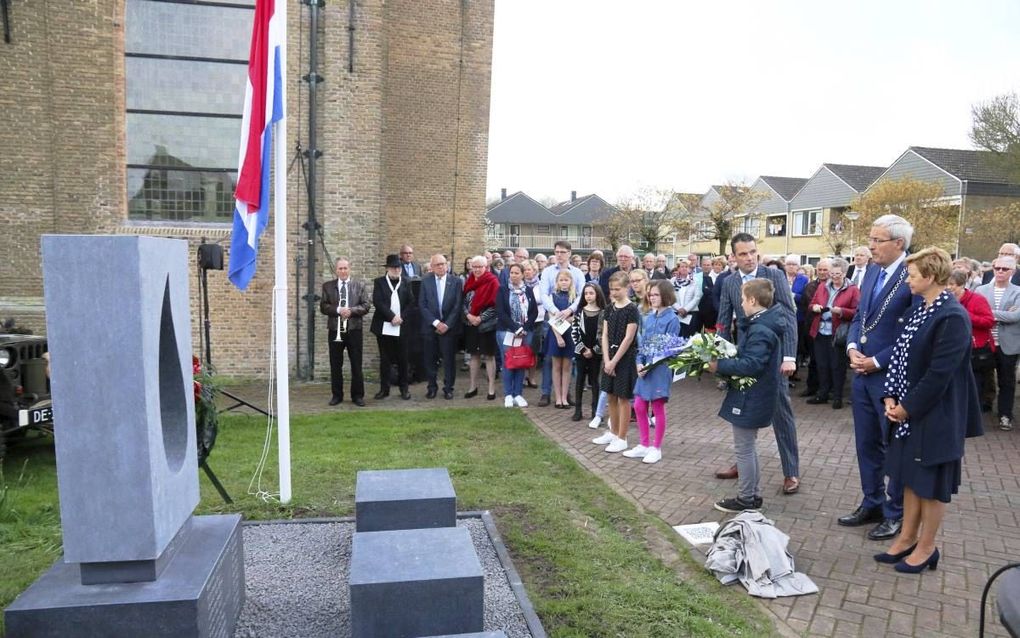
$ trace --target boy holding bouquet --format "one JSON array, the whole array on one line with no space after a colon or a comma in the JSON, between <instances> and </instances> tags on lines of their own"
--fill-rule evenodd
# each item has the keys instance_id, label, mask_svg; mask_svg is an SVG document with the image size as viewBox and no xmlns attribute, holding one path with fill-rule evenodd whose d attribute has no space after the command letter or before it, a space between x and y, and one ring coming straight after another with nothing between
<instances>
[{"instance_id":1,"label":"boy holding bouquet","mask_svg":"<svg viewBox=\"0 0 1020 638\"><path fill-rule=\"evenodd\" d=\"M737 512L759 509L763 502L759 492L760 474L756 449L757 430L771 425L782 383L787 382L782 377L780 369L782 361L782 337L786 321L781 307L773 305L775 289L770 279L756 278L742 285L742 307L745 317L741 319L738 328L739 337L737 355L732 358L709 361L708 370L732 377L752 377L758 379L752 386L741 389L730 386L718 415L732 424L736 462L738 470L738 493L736 497L722 500L715 504L716 509L725 512Z\"/></svg>"}]
</instances>

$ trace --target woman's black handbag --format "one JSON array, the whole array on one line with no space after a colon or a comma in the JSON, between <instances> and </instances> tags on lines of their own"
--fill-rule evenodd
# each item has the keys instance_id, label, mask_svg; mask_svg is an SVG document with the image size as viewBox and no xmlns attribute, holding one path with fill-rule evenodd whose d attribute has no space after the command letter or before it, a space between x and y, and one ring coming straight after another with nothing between
<instances>
[{"instance_id":1,"label":"woman's black handbag","mask_svg":"<svg viewBox=\"0 0 1020 638\"><path fill-rule=\"evenodd\" d=\"M974 348L972 351L972 369L979 372L988 370L995 367L995 355L990 344L987 344L980 348Z\"/></svg>"},{"instance_id":2,"label":"woman's black handbag","mask_svg":"<svg viewBox=\"0 0 1020 638\"><path fill-rule=\"evenodd\" d=\"M488 333L496 330L497 324L497 315L494 307L488 307L483 310L480 316L481 323L477 326L480 333Z\"/></svg>"},{"instance_id":3,"label":"woman's black handbag","mask_svg":"<svg viewBox=\"0 0 1020 638\"><path fill-rule=\"evenodd\" d=\"M850 322L846 321L842 321L833 333L833 345L834 349L845 350L847 345Z\"/></svg>"}]
</instances>

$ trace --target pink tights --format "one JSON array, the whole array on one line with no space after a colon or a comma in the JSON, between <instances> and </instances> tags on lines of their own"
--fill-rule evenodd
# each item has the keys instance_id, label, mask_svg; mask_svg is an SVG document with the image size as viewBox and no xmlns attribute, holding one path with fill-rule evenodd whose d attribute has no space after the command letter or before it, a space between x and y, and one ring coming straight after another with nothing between
<instances>
[{"instance_id":1,"label":"pink tights","mask_svg":"<svg viewBox=\"0 0 1020 638\"><path fill-rule=\"evenodd\" d=\"M650 427L648 415L648 408L649 402L639 396L635 396L634 403L640 438L640 444L645 447L649 447L650 431ZM665 410L666 398L651 400L651 406L656 421L654 448L661 448L662 442L666 427L666 419Z\"/></svg>"}]
</instances>

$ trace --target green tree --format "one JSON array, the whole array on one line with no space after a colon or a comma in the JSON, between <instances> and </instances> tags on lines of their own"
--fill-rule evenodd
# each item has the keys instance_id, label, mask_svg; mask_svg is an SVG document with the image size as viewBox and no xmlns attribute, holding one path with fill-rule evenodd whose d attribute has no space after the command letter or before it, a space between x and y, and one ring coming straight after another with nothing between
<instances>
[{"instance_id":1,"label":"green tree","mask_svg":"<svg viewBox=\"0 0 1020 638\"><path fill-rule=\"evenodd\" d=\"M896 214L906 219L914 228L912 247L918 249L930 246L938 246L954 252L959 222L959 205L945 202L943 186L937 182L931 182L909 178L882 180L870 187L853 202L852 208L861 214L855 225L858 232L867 232L875 219L884 214Z\"/></svg>"}]
</instances>

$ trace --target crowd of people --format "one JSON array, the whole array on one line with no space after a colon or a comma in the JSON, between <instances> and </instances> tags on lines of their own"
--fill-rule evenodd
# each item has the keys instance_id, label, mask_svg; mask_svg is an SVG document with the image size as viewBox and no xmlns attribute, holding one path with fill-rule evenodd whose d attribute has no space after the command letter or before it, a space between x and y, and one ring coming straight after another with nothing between
<instances>
[{"instance_id":1,"label":"crowd of people","mask_svg":"<svg viewBox=\"0 0 1020 638\"><path fill-rule=\"evenodd\" d=\"M790 496L800 490L799 452L790 392L806 368L801 399L838 410L851 403L862 495L859 507L837 520L843 526L874 525L867 538L893 542L876 560L910 573L937 566L936 534L945 506L960 485L964 438L981 434L981 413L996 404L998 428L1011 431L1020 340L1020 246L1005 243L990 265L961 257L954 261L939 247L910 253L913 227L899 216L885 215L874 222L865 245L853 251L852 262L836 256L805 265L799 255L760 256L753 236L741 233L732 237L728 256L686 256L668 268L665 255L637 255L629 245L618 247L612 267L600 249L582 258L567 241L557 241L551 257L521 248L466 258L461 275L454 274L444 254L434 254L422 268L409 245L385 259L385 274L373 280L371 296L346 259L336 260L336 279L323 284L321 310L328 318L333 406L344 400L343 356L350 358L350 400L365 406L361 367L363 318L374 307L371 326L380 354L380 387L374 399L384 400L396 384L403 399L410 399L409 384L426 381L426 400L438 397L441 366L443 398L452 400L461 356L468 372L467 400L479 396L484 380L486 400L497 400L500 376L505 408L525 408L524 387L540 387L538 407L573 410L572 419L606 431L591 441L609 452L651 463L661 462L673 372L640 347L662 334L685 338L711 331L739 345L736 357L709 362L711 372L758 379L749 389L727 389L718 415L732 425L735 463L716 472L719 479L737 479L736 495L715 505L731 513L762 507L756 443L758 429L773 427L784 474L782 492ZM627 438L632 419L640 432L635 446Z\"/></svg>"}]
</instances>

